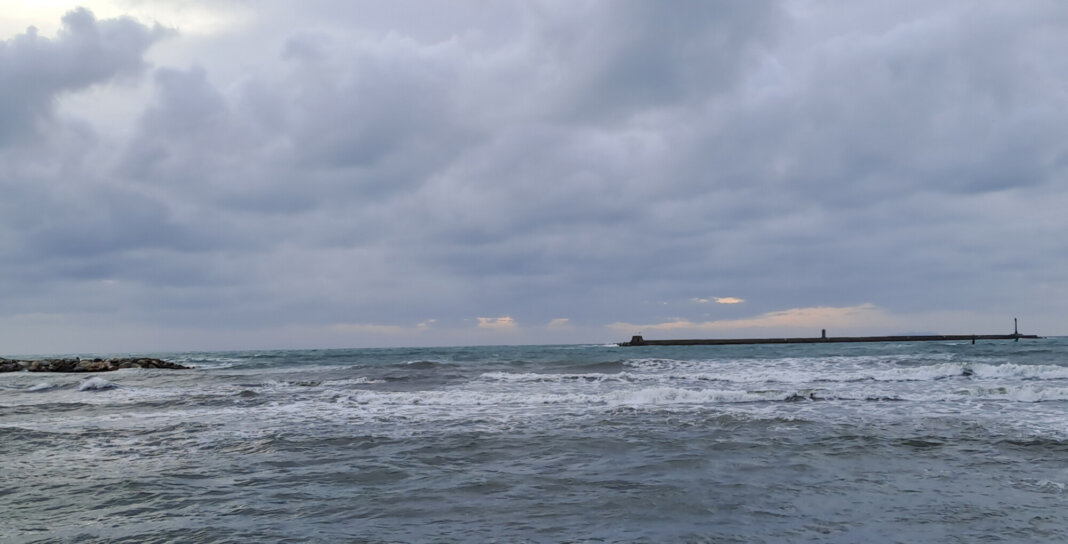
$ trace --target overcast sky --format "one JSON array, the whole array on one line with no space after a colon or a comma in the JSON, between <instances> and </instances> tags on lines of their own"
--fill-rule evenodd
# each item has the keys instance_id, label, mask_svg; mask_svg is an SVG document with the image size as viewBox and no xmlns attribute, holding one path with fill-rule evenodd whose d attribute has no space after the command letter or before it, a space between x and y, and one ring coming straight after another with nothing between
<instances>
[{"instance_id":1,"label":"overcast sky","mask_svg":"<svg viewBox=\"0 0 1068 544\"><path fill-rule=\"evenodd\" d=\"M559 1L145 0L6 2L0 2L0 345L3 354L481 344L610 342L641 332L648 338L855 334L1010 332L1017 316L1023 332L1056 335L1068 331L1068 6L1060 0L1040 1Z\"/></svg>"}]
</instances>

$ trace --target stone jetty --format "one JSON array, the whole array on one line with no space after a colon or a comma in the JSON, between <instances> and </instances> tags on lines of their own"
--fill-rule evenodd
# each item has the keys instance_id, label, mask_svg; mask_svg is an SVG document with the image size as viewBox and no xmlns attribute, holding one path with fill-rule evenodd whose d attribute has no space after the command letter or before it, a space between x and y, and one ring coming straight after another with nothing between
<instances>
[{"instance_id":1,"label":"stone jetty","mask_svg":"<svg viewBox=\"0 0 1068 544\"><path fill-rule=\"evenodd\" d=\"M1000 335L985 334L981 335L907 335L885 336L849 337L828 337L824 334L820 337L774 338L710 339L645 340L641 335L632 336L630 341L616 344L625 347L650 346L722 345L788 344L833 343L865 343L888 342L967 341L974 343L978 340L1001 340L1040 339L1037 335L1012 334Z\"/></svg>"},{"instance_id":2,"label":"stone jetty","mask_svg":"<svg viewBox=\"0 0 1068 544\"><path fill-rule=\"evenodd\" d=\"M770 338L726 339L687 339L665 340L646 340L640 335L634 335L629 342L621 342L616 345L627 347L644 346L722 345L785 344L832 343L851 343L947 341L970 341L973 345L978 340L1011 340L1017 342L1021 339L1040 339L1040 336L1020 334L1018 328L1018 319L1014 317L1014 332L1010 334L958 335L904 335L882 336L846 337L828 337L826 329L822 329L820 337Z\"/></svg>"},{"instance_id":3,"label":"stone jetty","mask_svg":"<svg viewBox=\"0 0 1068 544\"><path fill-rule=\"evenodd\" d=\"M0 358L0 372L14 372L18 371L41 372L105 372L128 368L181 369L189 369L194 368L154 358L137 357L81 359L82 358L55 358L31 360L19 360Z\"/></svg>"}]
</instances>

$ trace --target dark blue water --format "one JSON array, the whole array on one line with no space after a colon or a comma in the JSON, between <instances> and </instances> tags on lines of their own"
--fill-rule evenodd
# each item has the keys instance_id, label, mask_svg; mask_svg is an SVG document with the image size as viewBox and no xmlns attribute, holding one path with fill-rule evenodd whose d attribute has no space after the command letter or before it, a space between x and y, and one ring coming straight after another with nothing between
<instances>
[{"instance_id":1,"label":"dark blue water","mask_svg":"<svg viewBox=\"0 0 1068 544\"><path fill-rule=\"evenodd\" d=\"M1016 342L657 347L541 346L166 354L166 359L198 366L192 371L129 370L90 375L0 373L0 542L1068 542L1068 340L1046 339Z\"/></svg>"}]
</instances>

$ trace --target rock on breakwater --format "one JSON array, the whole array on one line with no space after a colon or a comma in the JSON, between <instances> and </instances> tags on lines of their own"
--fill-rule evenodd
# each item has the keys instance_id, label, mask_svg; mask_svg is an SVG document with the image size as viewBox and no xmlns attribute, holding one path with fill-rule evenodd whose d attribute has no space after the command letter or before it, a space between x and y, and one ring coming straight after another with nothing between
<instances>
[{"instance_id":1,"label":"rock on breakwater","mask_svg":"<svg viewBox=\"0 0 1068 544\"><path fill-rule=\"evenodd\" d=\"M127 368L185 369L194 368L154 358L138 357L81 359L82 358L55 358L32 360L19 360L0 358L0 372L28 371L33 372L104 372Z\"/></svg>"}]
</instances>

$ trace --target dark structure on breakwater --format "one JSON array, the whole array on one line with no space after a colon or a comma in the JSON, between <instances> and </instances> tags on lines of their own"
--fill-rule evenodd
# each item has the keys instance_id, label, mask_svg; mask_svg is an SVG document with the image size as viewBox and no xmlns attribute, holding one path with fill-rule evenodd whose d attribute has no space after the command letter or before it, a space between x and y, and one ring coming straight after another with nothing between
<instances>
[{"instance_id":1,"label":"dark structure on breakwater","mask_svg":"<svg viewBox=\"0 0 1068 544\"><path fill-rule=\"evenodd\" d=\"M665 340L646 340L640 335L636 335L628 342L617 343L621 346L673 346L696 345L730 345L840 343L879 342L960 341L999 340L1040 339L1038 335L1024 335L1019 333L1014 317L1014 333L1001 335L905 335L883 336L843 337L828 337L823 329L821 337L771 338L731 339L687 339Z\"/></svg>"}]
</instances>

